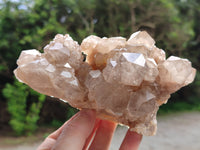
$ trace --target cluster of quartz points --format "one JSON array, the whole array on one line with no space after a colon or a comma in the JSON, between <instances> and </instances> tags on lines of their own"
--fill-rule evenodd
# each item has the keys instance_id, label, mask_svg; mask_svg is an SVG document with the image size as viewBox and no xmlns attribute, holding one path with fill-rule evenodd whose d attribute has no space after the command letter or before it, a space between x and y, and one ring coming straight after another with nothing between
<instances>
[{"instance_id":1,"label":"cluster of quartz points","mask_svg":"<svg viewBox=\"0 0 200 150\"><path fill-rule=\"evenodd\" d=\"M114 121L129 126L132 130L144 135L155 135L157 126L156 114L160 105L166 103L171 93L192 82L194 79L196 71L188 60L173 56L170 57L166 60L165 52L155 46L155 41L144 31L139 31L132 34L128 40L122 37L102 38L92 35L84 39L80 45L67 34L65 35L58 34L44 49L44 53L34 50L26 50L22 52L17 62L18 67L14 72L19 81L26 83L32 88L39 92L47 95L56 97L68 102L72 106L80 109L84 108L95 109L100 118ZM84 63L82 52L88 55Z\"/></svg>"}]
</instances>

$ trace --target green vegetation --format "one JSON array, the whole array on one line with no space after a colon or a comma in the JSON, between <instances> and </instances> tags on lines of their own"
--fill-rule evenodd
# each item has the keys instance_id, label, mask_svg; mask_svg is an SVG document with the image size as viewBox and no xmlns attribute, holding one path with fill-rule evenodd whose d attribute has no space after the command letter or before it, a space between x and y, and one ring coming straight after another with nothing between
<instances>
[{"instance_id":1,"label":"green vegetation","mask_svg":"<svg viewBox=\"0 0 200 150\"><path fill-rule=\"evenodd\" d=\"M158 112L159 115L167 114L172 113L183 111L200 111L200 105L199 103L195 104L190 104L186 102L177 102L173 104L168 103L164 105L161 106Z\"/></svg>"},{"instance_id":2,"label":"green vegetation","mask_svg":"<svg viewBox=\"0 0 200 150\"><path fill-rule=\"evenodd\" d=\"M49 123L53 126L58 126L75 113L75 110L67 105L62 104L54 107L66 107L67 112L62 119L60 116L53 115L53 110L59 113L60 109L53 109L50 117L46 119L45 116L49 110L45 105L50 105L47 100L45 101L45 96L37 93L13 78L13 71L16 67L16 61L21 51L25 49L31 49L35 48L42 51L42 48L58 33L64 34L68 33L76 40L80 42L84 38L90 34L94 34L102 37L105 36L111 37L120 35L128 38L130 34L138 30L146 30L155 38L157 46L163 49L167 52L167 56L174 55L187 58L192 61L194 67L199 71L200 57L200 4L199 0L192 0L188 1L184 0L97 0L33 0L20 0L16 1L10 0L1 0L0 5L0 88L3 94L0 97L0 108L1 112L0 116L6 116L7 111L10 115L0 120L0 125L7 125L8 119L10 125L15 132L19 135L24 133L29 134L33 132L41 124ZM200 86L200 73L198 72L194 83L187 87L183 88L171 97L168 104L162 106L159 113L187 110L199 110ZM4 107L6 104L7 108Z\"/></svg>"},{"instance_id":3,"label":"green vegetation","mask_svg":"<svg viewBox=\"0 0 200 150\"><path fill-rule=\"evenodd\" d=\"M23 135L21 134L26 133L29 135L33 133L37 128L37 122L39 118L39 114L42 107L43 103L45 99L45 95L40 94L34 91L27 86L15 80L14 84L12 85L8 83L6 85L4 89L3 90L3 94L7 99L8 100L7 104L8 110L11 116L9 123L17 135ZM33 97L31 98L35 97L30 106L29 107L28 112L26 111L27 107L27 102L29 94L30 95Z\"/></svg>"}]
</instances>

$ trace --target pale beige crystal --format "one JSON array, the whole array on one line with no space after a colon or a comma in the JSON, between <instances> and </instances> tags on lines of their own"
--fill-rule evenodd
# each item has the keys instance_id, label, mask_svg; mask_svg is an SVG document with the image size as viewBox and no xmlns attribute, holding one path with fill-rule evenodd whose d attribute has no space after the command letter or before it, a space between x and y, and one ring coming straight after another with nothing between
<instances>
[{"instance_id":1,"label":"pale beige crystal","mask_svg":"<svg viewBox=\"0 0 200 150\"><path fill-rule=\"evenodd\" d=\"M58 34L51 43L44 48L44 53L34 50L27 50L22 52L17 62L18 67L14 72L19 81L24 82L37 91L44 94L56 97L68 102L72 106L80 109L84 108L95 109L99 117L103 119L107 119L113 121L129 126L132 130L144 135L155 135L157 127L156 114L160 105L166 103L171 93L192 82L194 79L196 71L188 60L172 56L166 60L164 51L155 46L155 42L147 32L143 31L139 31L132 34L128 40L122 37L102 38L92 35L84 39L80 45L71 38L68 34L64 35ZM83 62L82 52L87 54L86 62Z\"/></svg>"}]
</instances>

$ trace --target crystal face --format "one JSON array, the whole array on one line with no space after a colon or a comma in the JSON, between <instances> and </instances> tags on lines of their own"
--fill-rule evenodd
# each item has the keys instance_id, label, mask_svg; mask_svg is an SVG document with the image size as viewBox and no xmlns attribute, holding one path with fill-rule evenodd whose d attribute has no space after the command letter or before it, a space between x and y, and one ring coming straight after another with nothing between
<instances>
[{"instance_id":1,"label":"crystal face","mask_svg":"<svg viewBox=\"0 0 200 150\"><path fill-rule=\"evenodd\" d=\"M102 73L98 70L93 70L89 72L90 75L94 78L100 77L98 76Z\"/></svg>"},{"instance_id":2,"label":"crystal face","mask_svg":"<svg viewBox=\"0 0 200 150\"><path fill-rule=\"evenodd\" d=\"M143 67L144 67L145 63L145 59L143 55L138 53L123 53L123 55L126 59L128 61L132 63L134 63Z\"/></svg>"},{"instance_id":3,"label":"crystal face","mask_svg":"<svg viewBox=\"0 0 200 150\"><path fill-rule=\"evenodd\" d=\"M80 45L67 34L65 35L58 34L44 49L44 53L34 50L28 50L22 51L20 56L17 61L18 67L14 72L19 81L26 83L32 88L41 93L58 98L68 103L72 106L81 109L81 108L96 109L99 118L106 119L129 126L130 129L144 135L155 135L157 128L156 114L160 105L166 103L170 96L170 94L187 85L193 81L196 73L189 60L173 56L166 59L164 51L156 47L153 39L146 31L139 31L132 34L128 40L122 37L102 38L92 35L84 39ZM83 62L82 51L87 55L86 62Z\"/></svg>"}]
</instances>

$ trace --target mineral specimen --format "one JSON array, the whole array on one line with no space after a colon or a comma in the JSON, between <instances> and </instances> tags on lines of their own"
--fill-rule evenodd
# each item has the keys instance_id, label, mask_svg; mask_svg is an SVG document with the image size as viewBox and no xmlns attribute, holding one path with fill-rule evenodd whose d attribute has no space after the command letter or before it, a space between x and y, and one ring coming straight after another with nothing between
<instances>
[{"instance_id":1,"label":"mineral specimen","mask_svg":"<svg viewBox=\"0 0 200 150\"><path fill-rule=\"evenodd\" d=\"M144 135L155 135L157 127L156 114L160 105L166 103L171 93L192 82L194 79L196 71L188 60L172 56L166 60L164 51L155 46L155 41L144 31L139 31L132 34L128 40L122 37L102 38L92 35L84 39L81 45L74 41L68 34L64 35L58 34L51 43L44 48L44 53L34 50L26 50L22 52L17 62L18 67L14 72L19 81L24 82L37 91L47 95L56 97L68 102L72 106L80 109L85 108L96 110L100 118L114 121L129 126L132 130ZM82 53L83 52L87 54L87 58L84 63Z\"/></svg>"}]
</instances>

